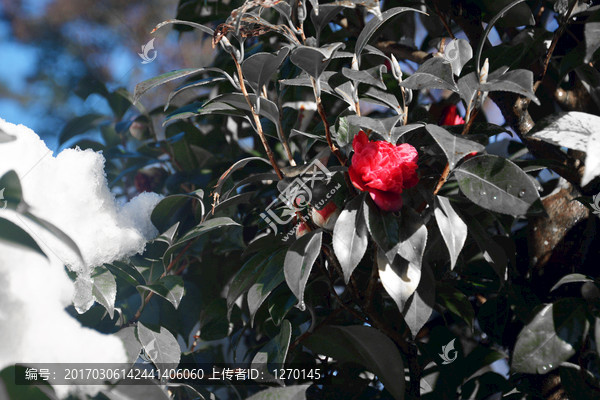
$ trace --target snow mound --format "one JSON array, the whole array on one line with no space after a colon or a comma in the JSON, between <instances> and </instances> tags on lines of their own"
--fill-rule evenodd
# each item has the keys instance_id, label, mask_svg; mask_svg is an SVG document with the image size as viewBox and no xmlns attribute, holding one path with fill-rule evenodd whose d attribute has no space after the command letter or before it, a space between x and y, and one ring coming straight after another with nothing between
<instances>
[{"instance_id":1,"label":"snow mound","mask_svg":"<svg viewBox=\"0 0 600 400\"><path fill-rule=\"evenodd\" d=\"M30 233L47 255L47 259L36 253L0 242L0 366L0 370L15 363L53 362L57 363L90 362L96 363L123 362L127 360L122 342L117 337L103 334L82 326L64 310L72 303L79 312L86 312L94 303L91 291L91 272L93 267L131 256L144 250L145 243L158 234L150 220L150 213L162 197L154 193L143 193L122 206L118 204L109 189L104 172L104 156L90 150L65 150L55 157L42 140L28 127L8 123L0 119L0 130L16 137L16 141L0 144L0 176L10 170L15 170L21 181L24 201L30 206L33 214L50 222L66 233L78 246L83 256L83 261L63 243L52 235L13 211L0 208L0 217L10 220ZM67 276L64 265L79 275L76 286Z\"/></svg>"}]
</instances>

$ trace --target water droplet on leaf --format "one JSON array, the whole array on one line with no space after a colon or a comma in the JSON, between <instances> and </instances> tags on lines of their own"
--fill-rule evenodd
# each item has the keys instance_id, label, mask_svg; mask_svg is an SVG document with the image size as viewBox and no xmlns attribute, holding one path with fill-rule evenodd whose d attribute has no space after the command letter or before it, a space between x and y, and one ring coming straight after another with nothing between
<instances>
[{"instance_id":1,"label":"water droplet on leaf","mask_svg":"<svg viewBox=\"0 0 600 400\"><path fill-rule=\"evenodd\" d=\"M522 197L524 196L526 192L525 190L521 190L520 192L519 190L518 197Z\"/></svg>"}]
</instances>

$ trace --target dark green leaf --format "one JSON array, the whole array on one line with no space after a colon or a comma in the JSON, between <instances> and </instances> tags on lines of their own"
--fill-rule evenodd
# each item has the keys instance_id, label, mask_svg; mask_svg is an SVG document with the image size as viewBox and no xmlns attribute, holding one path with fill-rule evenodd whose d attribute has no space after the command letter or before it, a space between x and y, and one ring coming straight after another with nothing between
<instances>
[{"instance_id":1,"label":"dark green leaf","mask_svg":"<svg viewBox=\"0 0 600 400\"><path fill-rule=\"evenodd\" d=\"M487 82L480 84L480 90L489 92L494 91L503 91L516 93L529 98L537 104L540 105L539 101L535 95L533 88L533 72L525 69L518 69L499 74L495 72L490 74Z\"/></svg>"},{"instance_id":2,"label":"dark green leaf","mask_svg":"<svg viewBox=\"0 0 600 400\"><path fill-rule=\"evenodd\" d=\"M435 278L429 266L426 263L421 266L421 276L419 284L414 294L408 300L403 310L401 310L414 338L429 319L433 311L436 295L436 291Z\"/></svg>"},{"instance_id":3,"label":"dark green leaf","mask_svg":"<svg viewBox=\"0 0 600 400\"><path fill-rule=\"evenodd\" d=\"M103 306L104 306L112 320L114 316L114 306L116 298L117 287L115 279L111 272L105 267L96 267L92 276L92 294L95 300Z\"/></svg>"},{"instance_id":4,"label":"dark green leaf","mask_svg":"<svg viewBox=\"0 0 600 400\"><path fill-rule=\"evenodd\" d=\"M158 333L145 327L142 323L138 322L137 327L137 336L144 349L145 354L156 364L163 364L163 366L168 366L172 368L178 365L180 360L181 352L179 345L175 337L164 327L160 327L160 332Z\"/></svg>"},{"instance_id":5,"label":"dark green leaf","mask_svg":"<svg viewBox=\"0 0 600 400\"><path fill-rule=\"evenodd\" d=\"M164 298L172 304L177 309L184 294L184 290L183 279L179 276L169 275L160 279L155 283L148 285L139 285L138 289L148 290Z\"/></svg>"},{"instance_id":6,"label":"dark green leaf","mask_svg":"<svg viewBox=\"0 0 600 400\"><path fill-rule=\"evenodd\" d=\"M364 220L363 213L363 194L356 197L348 202L338 218L335 225L333 233L333 246L335 254L339 261L344 275L345 282L348 283L353 271L358 265L365 253L368 245L368 235L367 226Z\"/></svg>"},{"instance_id":7,"label":"dark green leaf","mask_svg":"<svg viewBox=\"0 0 600 400\"><path fill-rule=\"evenodd\" d=\"M554 114L538 122L528 137L544 141L559 146L563 146L568 148L586 153L585 162L585 169L580 185L585 186L600 174L600 134L597 128L600 122L600 117L586 113L573 111L571 112Z\"/></svg>"},{"instance_id":8,"label":"dark green leaf","mask_svg":"<svg viewBox=\"0 0 600 400\"><path fill-rule=\"evenodd\" d=\"M379 377L384 386L392 395L396 399L400 400L404 399L405 391L404 366L401 355L396 346L388 337L374 328L366 326L326 326L317 330L302 343L309 347L314 353L327 355L342 362L353 362L363 365Z\"/></svg>"},{"instance_id":9,"label":"dark green leaf","mask_svg":"<svg viewBox=\"0 0 600 400\"><path fill-rule=\"evenodd\" d=\"M198 225L191 230L186 233L177 243L182 243L200 236L217 229L228 226L241 226L240 224L227 217L216 217L208 220Z\"/></svg>"},{"instance_id":10,"label":"dark green leaf","mask_svg":"<svg viewBox=\"0 0 600 400\"><path fill-rule=\"evenodd\" d=\"M406 260L415 265L415 267L420 269L425 248L427 242L428 232L423 220L419 214L411 208L407 207L402 208L400 222L400 236L398 244L391 250L385 253L389 261L394 253L399 255Z\"/></svg>"},{"instance_id":11,"label":"dark green leaf","mask_svg":"<svg viewBox=\"0 0 600 400\"><path fill-rule=\"evenodd\" d=\"M464 245L468 232L467 226L457 213L454 211L448 198L441 196L436 196L435 203L434 214L440 231L449 252L451 265L451 269L453 269L456 263L458 257Z\"/></svg>"},{"instance_id":12,"label":"dark green leaf","mask_svg":"<svg viewBox=\"0 0 600 400\"><path fill-rule=\"evenodd\" d=\"M121 339L124 345L126 351L127 359L128 364L132 364L138 359L142 346L136 336L134 326L126 326L114 334Z\"/></svg>"},{"instance_id":13,"label":"dark green leaf","mask_svg":"<svg viewBox=\"0 0 600 400\"><path fill-rule=\"evenodd\" d=\"M481 152L486 149L484 146L476 142L471 141L452 134L446 130L436 125L428 124L427 123L426 128L427 131L440 147L446 156L451 170L453 170L457 163L465 156L473 152Z\"/></svg>"},{"instance_id":14,"label":"dark green leaf","mask_svg":"<svg viewBox=\"0 0 600 400\"><path fill-rule=\"evenodd\" d=\"M450 62L454 75L460 76L462 69L467 62L472 59L473 55L473 51L468 41L464 39L455 39L446 45L444 52L444 58Z\"/></svg>"},{"instance_id":15,"label":"dark green leaf","mask_svg":"<svg viewBox=\"0 0 600 400\"><path fill-rule=\"evenodd\" d=\"M0 241L4 241L23 248L32 250L47 258L47 257L33 238L25 231L17 225L6 219L0 217Z\"/></svg>"},{"instance_id":16,"label":"dark green leaf","mask_svg":"<svg viewBox=\"0 0 600 400\"><path fill-rule=\"evenodd\" d=\"M257 94L261 91L263 86L269 81L272 75L276 73L280 66L287 56L289 52L289 48L283 48L276 55L264 52L257 53L252 55L245 60L242 65L242 69L244 76L251 84Z\"/></svg>"},{"instance_id":17,"label":"dark green leaf","mask_svg":"<svg viewBox=\"0 0 600 400\"><path fill-rule=\"evenodd\" d=\"M252 324L257 311L274 289L275 290L285 280L283 264L284 265L285 253L282 249L275 252L271 258L265 263L264 267L256 279L255 283L248 289L247 299L251 322Z\"/></svg>"},{"instance_id":18,"label":"dark green leaf","mask_svg":"<svg viewBox=\"0 0 600 400\"><path fill-rule=\"evenodd\" d=\"M293 50L290 58L291 62L299 67L313 78L318 79L329 64L336 51L346 46L342 43L333 43L319 48L307 46L298 46Z\"/></svg>"},{"instance_id":19,"label":"dark green leaf","mask_svg":"<svg viewBox=\"0 0 600 400\"><path fill-rule=\"evenodd\" d=\"M574 274L569 274L563 277L552 287L550 291L552 291L565 284L577 282L594 282L594 280L582 274L576 273L572 273Z\"/></svg>"},{"instance_id":20,"label":"dark green leaf","mask_svg":"<svg viewBox=\"0 0 600 400\"><path fill-rule=\"evenodd\" d=\"M316 230L304 235L292 244L286 254L284 264L284 269L285 279L290 289L298 299L298 307L303 311L305 307L304 302L304 291L311 271L314 263L320 253L323 230Z\"/></svg>"},{"instance_id":21,"label":"dark green leaf","mask_svg":"<svg viewBox=\"0 0 600 400\"><path fill-rule=\"evenodd\" d=\"M65 233L53 224L26 211L23 215L41 227L45 229L56 237L69 247L79 258L83 263L83 256L80 250L75 242Z\"/></svg>"},{"instance_id":22,"label":"dark green leaf","mask_svg":"<svg viewBox=\"0 0 600 400\"><path fill-rule=\"evenodd\" d=\"M201 72L205 70L205 68L188 68L186 69L176 70L158 76L147 80L137 84L134 92L133 103L136 103L140 98L143 95L148 91L154 88L170 81L191 75Z\"/></svg>"},{"instance_id":23,"label":"dark green leaf","mask_svg":"<svg viewBox=\"0 0 600 400\"><path fill-rule=\"evenodd\" d=\"M464 293L447 283L438 283L436 290L437 302L442 306L465 321L470 328L472 328L475 315L472 305Z\"/></svg>"},{"instance_id":24,"label":"dark green leaf","mask_svg":"<svg viewBox=\"0 0 600 400\"><path fill-rule=\"evenodd\" d=\"M419 10L407 7L396 7L386 11L381 15L381 19L377 18L372 18L365 26L362 30L357 39L355 47L355 53L359 58L364 48L375 32L386 22L391 18L397 15L406 11L411 11L421 13L425 13Z\"/></svg>"},{"instance_id":25,"label":"dark green leaf","mask_svg":"<svg viewBox=\"0 0 600 400\"><path fill-rule=\"evenodd\" d=\"M515 346L511 366L514 371L518 372L536 374L544 374L558 367L560 363L566 361L576 353L589 327L586 310L586 304L582 299L568 298L563 298L552 304L545 305L523 329L518 335Z\"/></svg>"},{"instance_id":26,"label":"dark green leaf","mask_svg":"<svg viewBox=\"0 0 600 400\"><path fill-rule=\"evenodd\" d=\"M87 114L82 116L76 117L70 120L64 127L59 135L59 143L63 144L70 139L76 136L87 132L92 129L97 127L101 121L106 120L107 116L99 114Z\"/></svg>"},{"instance_id":27,"label":"dark green leaf","mask_svg":"<svg viewBox=\"0 0 600 400\"><path fill-rule=\"evenodd\" d=\"M461 191L474 203L489 210L510 215L525 215L539 197L537 189L525 172L512 162L499 156L491 155L480 155L467 160L454 171Z\"/></svg>"},{"instance_id":28,"label":"dark green leaf","mask_svg":"<svg viewBox=\"0 0 600 400\"><path fill-rule=\"evenodd\" d=\"M416 290L421 278L421 265L417 265L409 262L401 257L395 257L394 262L389 262L383 251L379 249L377 255L377 263L379 272L379 276L383 287L397 305L399 310L403 310L408 299Z\"/></svg>"},{"instance_id":29,"label":"dark green leaf","mask_svg":"<svg viewBox=\"0 0 600 400\"><path fill-rule=\"evenodd\" d=\"M455 92L459 92L459 90L454 79L452 68L450 64L440 57L432 57L423 63L416 72L399 84L406 88L415 90L426 89L443 89Z\"/></svg>"},{"instance_id":30,"label":"dark green leaf","mask_svg":"<svg viewBox=\"0 0 600 400\"><path fill-rule=\"evenodd\" d=\"M119 277L131 285L136 287L140 284L145 283L145 279L137 269L132 264L116 261L111 264L104 264L104 266L116 276Z\"/></svg>"},{"instance_id":31,"label":"dark green leaf","mask_svg":"<svg viewBox=\"0 0 600 400\"><path fill-rule=\"evenodd\" d=\"M366 202L366 206L363 205L365 220L369 232L375 241L382 250L387 253L395 247L400 240L398 219L391 213L380 210L369 198ZM388 257L388 261L393 261L395 255L391 255L391 257Z\"/></svg>"},{"instance_id":32,"label":"dark green leaf","mask_svg":"<svg viewBox=\"0 0 600 400\"><path fill-rule=\"evenodd\" d=\"M9 209L16 210L23 200L21 183L17 174L14 170L10 170L0 177L0 209L8 208Z\"/></svg>"}]
</instances>

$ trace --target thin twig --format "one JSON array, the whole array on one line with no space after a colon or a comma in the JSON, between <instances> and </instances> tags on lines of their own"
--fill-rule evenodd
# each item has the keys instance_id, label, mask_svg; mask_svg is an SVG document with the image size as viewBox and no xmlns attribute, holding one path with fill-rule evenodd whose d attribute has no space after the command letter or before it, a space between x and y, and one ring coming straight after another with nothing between
<instances>
[{"instance_id":1,"label":"thin twig","mask_svg":"<svg viewBox=\"0 0 600 400\"><path fill-rule=\"evenodd\" d=\"M283 175L280 169L275 160L272 152L269 146L263 131L261 122L259 117L255 110L254 106L251 101L246 88L242 71L241 67L235 55L232 53L231 55L234 61L240 83L240 88L246 100L249 107L255 123L257 131L270 162L277 175L279 179L283 179Z\"/></svg>"}]
</instances>

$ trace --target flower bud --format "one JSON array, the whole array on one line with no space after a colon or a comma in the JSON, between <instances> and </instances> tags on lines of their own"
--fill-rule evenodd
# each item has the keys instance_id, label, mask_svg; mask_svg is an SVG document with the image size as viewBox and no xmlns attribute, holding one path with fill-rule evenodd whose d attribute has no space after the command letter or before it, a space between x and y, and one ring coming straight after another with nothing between
<instances>
[{"instance_id":1,"label":"flower bud","mask_svg":"<svg viewBox=\"0 0 600 400\"><path fill-rule=\"evenodd\" d=\"M337 206L334 201L330 201L326 206L319 210L313 207L311 210L311 217L313 222L318 226L327 230L333 230L338 217L339 217L341 211Z\"/></svg>"}]
</instances>

